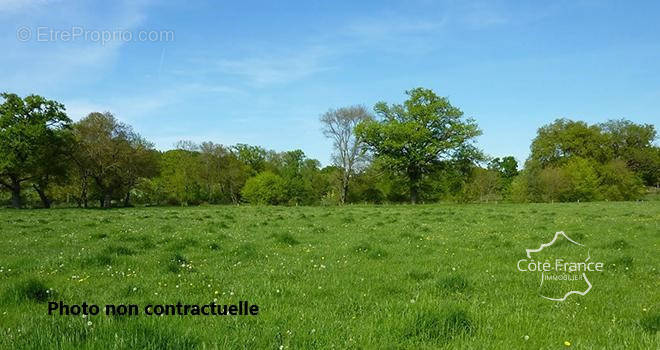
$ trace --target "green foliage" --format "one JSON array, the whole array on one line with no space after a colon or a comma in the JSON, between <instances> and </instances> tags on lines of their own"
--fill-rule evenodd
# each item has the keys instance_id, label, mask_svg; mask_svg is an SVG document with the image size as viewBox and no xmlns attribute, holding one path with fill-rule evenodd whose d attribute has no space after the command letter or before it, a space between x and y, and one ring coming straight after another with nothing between
<instances>
[{"instance_id":1,"label":"green foliage","mask_svg":"<svg viewBox=\"0 0 660 350\"><path fill-rule=\"evenodd\" d=\"M434 170L437 165L444 160L460 159L462 154L475 153L470 142L481 133L473 119L463 119L463 112L450 104L447 98L438 96L430 89L416 88L405 93L410 97L403 104L389 106L382 101L375 106L376 114L382 119L365 121L356 126L356 133L382 161L391 170L405 175L408 181L411 201L415 203L418 199L421 182L424 176Z\"/></svg>"},{"instance_id":2,"label":"green foliage","mask_svg":"<svg viewBox=\"0 0 660 350\"><path fill-rule=\"evenodd\" d=\"M500 173L495 170L491 170L480 168L474 168L473 172L472 172L470 181L463 187L462 200L467 201L476 201L483 202L496 201L501 198L501 182Z\"/></svg>"},{"instance_id":3,"label":"green foliage","mask_svg":"<svg viewBox=\"0 0 660 350\"><path fill-rule=\"evenodd\" d=\"M287 198L287 184L283 178L271 172L266 171L248 180L243 188L242 193L243 199L252 204L266 204L275 205L284 203Z\"/></svg>"},{"instance_id":4,"label":"green foliage","mask_svg":"<svg viewBox=\"0 0 660 350\"><path fill-rule=\"evenodd\" d=\"M74 131L77 143L74 155L75 161L80 170L81 184L86 187L91 185L101 207L110 207L112 200L123 200L125 206L129 205L131 191L135 188L139 179L153 177L159 172L159 155L153 150L153 145L138 134L128 125L119 121L109 112L103 113L93 112L74 125Z\"/></svg>"},{"instance_id":5,"label":"green foliage","mask_svg":"<svg viewBox=\"0 0 660 350\"><path fill-rule=\"evenodd\" d=\"M494 170L498 172L502 178L509 180L513 179L514 177L518 175L518 163L516 159L512 156L507 156L502 158L496 158L492 159L489 163L488 168Z\"/></svg>"},{"instance_id":6,"label":"green foliage","mask_svg":"<svg viewBox=\"0 0 660 350\"><path fill-rule=\"evenodd\" d=\"M335 146L334 165L322 169L318 161L307 157L302 150L279 152L244 144L228 146L207 142L180 141L173 150L160 152L148 141L109 113L93 113L72 125L61 104L33 95L23 99L14 94L4 93L0 113L0 202L19 207L23 205L50 207L51 203L88 207L90 199L96 199L101 207L123 204L172 205L231 204L248 203L299 205L333 205L345 203L428 202L450 201L479 202L507 200L533 202L654 199L646 195L643 185L658 186L660 182L660 148L654 144L657 136L654 125L615 120L595 125L563 118L541 128L532 143L530 156L520 174L516 159L510 156L489 160L473 145L474 139L480 132L474 120L464 117L462 111L429 89L417 88L407 92L408 98L402 105L379 102L374 109L379 118L374 120L363 105L330 110L321 117L324 134L332 139Z\"/></svg>"},{"instance_id":7,"label":"green foliage","mask_svg":"<svg viewBox=\"0 0 660 350\"><path fill-rule=\"evenodd\" d=\"M652 145L657 135L652 125L638 125L626 120L618 120L590 126L583 122L560 119L541 128L532 144L532 152L527 162L525 171L512 182L512 198L517 201L581 201L604 200L633 200L642 198L644 194L643 184L651 185L656 181L660 163L656 155L660 154L659 147Z\"/></svg>"},{"instance_id":8,"label":"green foliage","mask_svg":"<svg viewBox=\"0 0 660 350\"><path fill-rule=\"evenodd\" d=\"M613 160L598 168L600 180L599 193L604 199L618 201L640 199L644 194L644 188L642 180L631 170L628 168L623 160Z\"/></svg>"},{"instance_id":9,"label":"green foliage","mask_svg":"<svg viewBox=\"0 0 660 350\"><path fill-rule=\"evenodd\" d=\"M599 182L598 176L593 163L580 157L574 157L567 162L562 168L563 172L565 175L567 183L567 189L561 194L560 198L564 201L591 201L597 199Z\"/></svg>"},{"instance_id":10,"label":"green foliage","mask_svg":"<svg viewBox=\"0 0 660 350\"><path fill-rule=\"evenodd\" d=\"M634 172L640 176L646 185L651 186L657 186L660 182L660 147L653 145L658 135L653 124L637 124L624 119L620 120L611 120L605 123L599 124L607 138L609 147L612 148L613 158L624 160L627 166Z\"/></svg>"},{"instance_id":11,"label":"green foliage","mask_svg":"<svg viewBox=\"0 0 660 350\"><path fill-rule=\"evenodd\" d=\"M556 121L548 125L539 128L537 136L532 142L530 159L534 160L542 167L561 165L570 158L575 156L587 159L592 159L598 162L602 162L606 161L612 157L612 149L603 146L607 144L607 137L601 133L601 129L595 125L590 126L581 121L574 121L566 119L557 119Z\"/></svg>"},{"instance_id":12,"label":"green foliage","mask_svg":"<svg viewBox=\"0 0 660 350\"><path fill-rule=\"evenodd\" d=\"M60 165L67 147L67 139L65 134L71 122L67 116L63 105L55 101L49 100L37 95L32 95L22 98L15 94L1 93L3 102L0 106L0 186L12 192L12 205L17 208L22 207L21 198L22 184L27 181L33 181L40 186L41 193L45 195L45 187L48 181L47 177L61 175L64 171Z\"/></svg>"}]
</instances>

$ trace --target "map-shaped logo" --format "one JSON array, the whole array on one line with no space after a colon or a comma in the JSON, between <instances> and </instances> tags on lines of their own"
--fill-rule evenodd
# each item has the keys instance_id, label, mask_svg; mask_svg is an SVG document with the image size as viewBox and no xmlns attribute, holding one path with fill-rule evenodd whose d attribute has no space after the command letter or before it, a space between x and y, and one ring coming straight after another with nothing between
<instances>
[{"instance_id":1,"label":"map-shaped logo","mask_svg":"<svg viewBox=\"0 0 660 350\"><path fill-rule=\"evenodd\" d=\"M582 296L586 295L593 287L587 276L587 272L603 271L603 263L592 261L589 249L561 231L556 233L550 242L540 244L538 248L526 249L526 258L518 261L517 266L518 270L524 272L532 272L538 274L540 278L538 292L541 297L554 301L565 301L570 295L575 294Z\"/></svg>"}]
</instances>

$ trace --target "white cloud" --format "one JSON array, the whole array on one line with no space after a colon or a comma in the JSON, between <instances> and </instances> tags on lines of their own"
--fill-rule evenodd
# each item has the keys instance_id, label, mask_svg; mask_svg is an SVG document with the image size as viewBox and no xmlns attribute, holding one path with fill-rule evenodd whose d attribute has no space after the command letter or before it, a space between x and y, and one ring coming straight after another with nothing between
<instances>
[{"instance_id":1,"label":"white cloud","mask_svg":"<svg viewBox=\"0 0 660 350\"><path fill-rule=\"evenodd\" d=\"M325 61L332 55L330 51L320 46L314 46L295 53L277 55L275 54L267 54L239 59L219 59L209 63L209 69L216 70L221 73L238 76L244 78L252 85L260 87L275 84L280 84L302 79L317 73L328 70L333 68Z\"/></svg>"},{"instance_id":2,"label":"white cloud","mask_svg":"<svg viewBox=\"0 0 660 350\"><path fill-rule=\"evenodd\" d=\"M41 6L47 5L51 3L59 2L62 0L0 0L0 14L12 14L25 11L32 10Z\"/></svg>"},{"instance_id":3,"label":"white cloud","mask_svg":"<svg viewBox=\"0 0 660 350\"><path fill-rule=\"evenodd\" d=\"M0 39L0 44L11 54L0 57L0 62L4 68L0 68L4 83L17 91L31 92L37 85L42 90L54 89L59 90L69 82L78 83L99 78L98 73L110 67L115 61L124 43L117 40L104 43L82 39L65 41L45 42L37 42L38 28L45 28L43 32L50 30L71 31L74 26L89 30L132 30L144 21L146 8L146 1L114 1L110 11L95 11L93 4L82 4L49 0L32 0L28 1L0 0L0 14L13 12L0 26L10 34ZM33 40L24 43L17 40L15 30L23 27L30 28Z\"/></svg>"}]
</instances>

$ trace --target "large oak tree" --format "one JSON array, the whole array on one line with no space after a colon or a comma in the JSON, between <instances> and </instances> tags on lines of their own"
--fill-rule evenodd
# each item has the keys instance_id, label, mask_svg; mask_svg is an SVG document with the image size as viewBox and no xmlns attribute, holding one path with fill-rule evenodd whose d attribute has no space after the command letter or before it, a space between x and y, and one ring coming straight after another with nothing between
<instances>
[{"instance_id":1,"label":"large oak tree","mask_svg":"<svg viewBox=\"0 0 660 350\"><path fill-rule=\"evenodd\" d=\"M404 175L408 181L411 202L416 203L419 198L420 185L425 175L433 171L440 163L462 158L466 154L476 153L472 142L481 132L473 119L463 117L463 113L459 108L452 106L447 98L436 95L431 89L416 88L405 93L410 97L402 104L388 105L384 102L376 103L375 110L380 119L360 123L356 128L357 135L383 162L387 167Z\"/></svg>"},{"instance_id":2,"label":"large oak tree","mask_svg":"<svg viewBox=\"0 0 660 350\"><path fill-rule=\"evenodd\" d=\"M22 205L21 194L23 182L36 180L35 185L46 207L50 205L44 191L45 182L55 171L59 171L59 167L53 166L64 152L63 132L70 126L70 120L67 116L63 105L55 101L49 100L37 95L32 95L22 98L15 94L7 93L2 93L3 102L0 106L0 186L4 187L12 193L12 206L19 209Z\"/></svg>"}]
</instances>

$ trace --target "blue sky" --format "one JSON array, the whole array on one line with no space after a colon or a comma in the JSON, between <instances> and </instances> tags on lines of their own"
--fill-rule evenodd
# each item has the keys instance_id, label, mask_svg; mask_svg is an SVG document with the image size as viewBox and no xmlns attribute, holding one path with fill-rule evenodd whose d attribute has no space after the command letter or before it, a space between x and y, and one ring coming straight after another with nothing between
<instances>
[{"instance_id":1,"label":"blue sky","mask_svg":"<svg viewBox=\"0 0 660 350\"><path fill-rule=\"evenodd\" d=\"M280 151L300 148L309 156L328 164L332 144L321 135L318 116L329 108L355 104L371 106L378 101L403 102L405 90L419 86L431 88L477 120L484 133L477 142L491 156L513 155L523 162L537 128L561 116L595 122L624 117L637 122L660 124L660 2L556 1L359 1L128 1L0 0L0 90L25 94L34 93L63 102L74 121L93 111L111 111L165 151L178 140L211 141L224 144L249 143ZM141 31L173 32L174 40L138 41L113 40L104 43L91 39L95 31L129 32L136 37ZM90 36L69 40L36 38L45 29L63 32L82 30ZM25 27L31 34L24 42L16 34Z\"/></svg>"}]
</instances>

